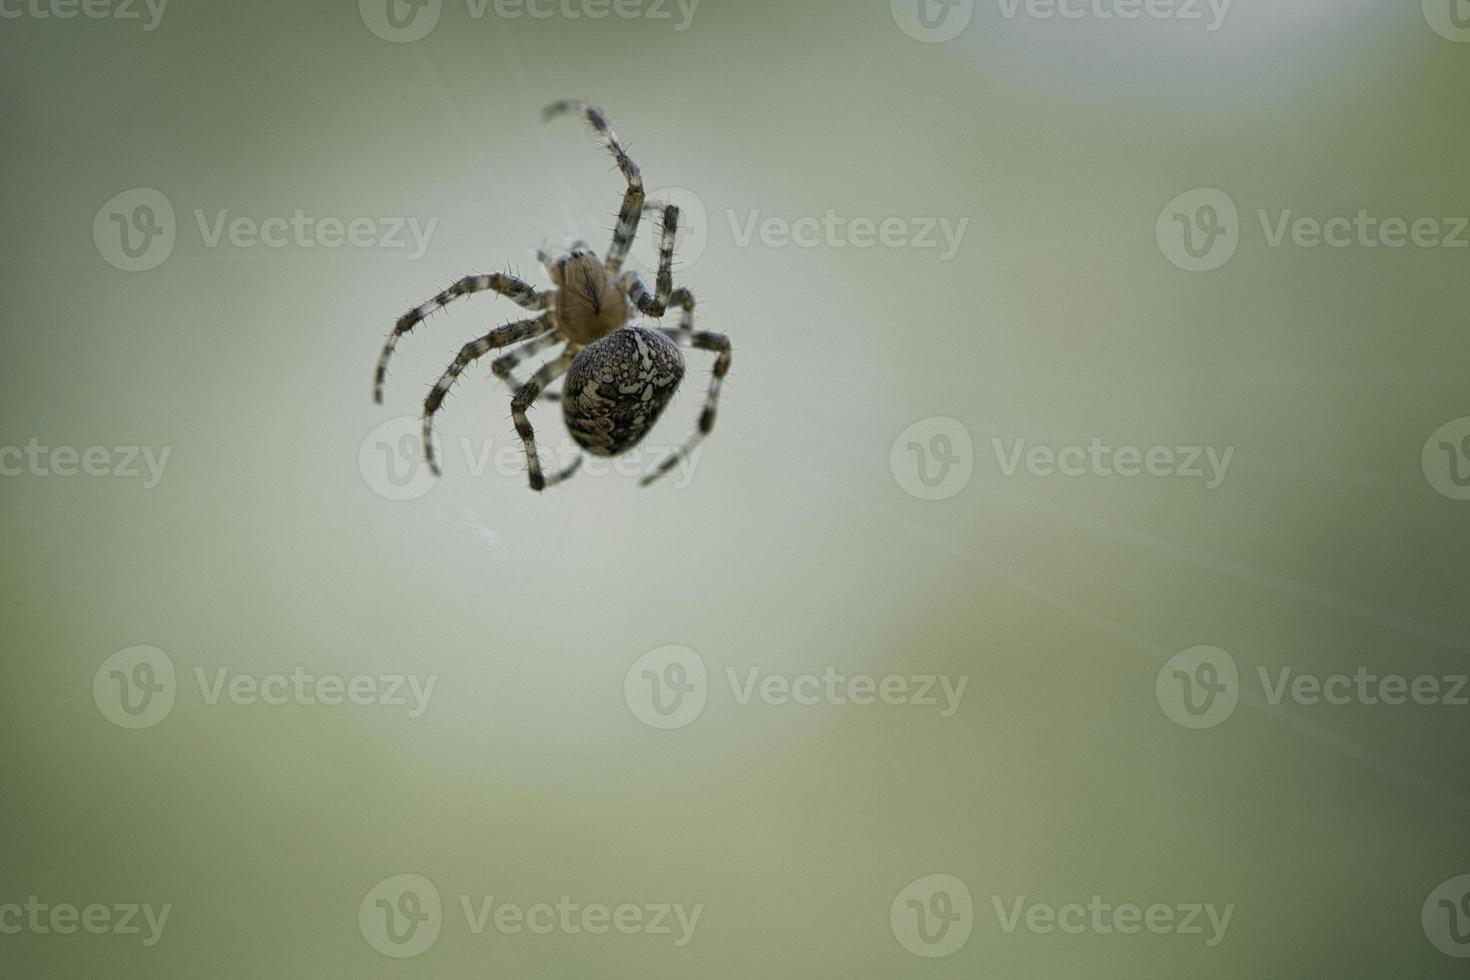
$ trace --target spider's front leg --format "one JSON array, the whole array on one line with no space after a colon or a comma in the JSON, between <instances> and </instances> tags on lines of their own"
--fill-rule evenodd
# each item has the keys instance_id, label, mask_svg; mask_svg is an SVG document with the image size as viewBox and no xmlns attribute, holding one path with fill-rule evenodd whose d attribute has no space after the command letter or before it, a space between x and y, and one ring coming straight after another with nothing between
<instances>
[{"instance_id":1,"label":"spider's front leg","mask_svg":"<svg viewBox=\"0 0 1470 980\"><path fill-rule=\"evenodd\" d=\"M450 366L432 388L424 403L422 439L426 460L434 476L440 476L440 470L434 452L432 436L432 420L455 381L472 362L492 350L537 337L550 328L544 315L543 316L506 325L490 332L486 336L465 345Z\"/></svg>"},{"instance_id":2,"label":"spider's front leg","mask_svg":"<svg viewBox=\"0 0 1470 980\"><path fill-rule=\"evenodd\" d=\"M654 294L650 295L641 277L635 272L624 273L623 279L627 284L628 296L641 313L661 319L671 302L684 308L684 327L692 329L693 297L686 289L673 290L672 264L680 214L680 209L674 205L649 205L649 211L662 206L663 215L660 233L659 260Z\"/></svg>"},{"instance_id":3,"label":"spider's front leg","mask_svg":"<svg viewBox=\"0 0 1470 980\"><path fill-rule=\"evenodd\" d=\"M538 293L531 285L512 275L498 273L464 277L428 301L409 311L399 318L382 351L375 372L374 401L381 404L388 363L399 339L434 312L459 297L489 290L505 296L526 310L546 310L554 301L554 293Z\"/></svg>"},{"instance_id":4,"label":"spider's front leg","mask_svg":"<svg viewBox=\"0 0 1470 980\"><path fill-rule=\"evenodd\" d=\"M710 332L696 332L664 328L660 331L681 345L686 344L696 349L717 352L706 403L698 422L697 430L684 445L664 459L655 470L642 479L641 486L647 486L671 470L682 460L688 457L698 443L713 430L722 382L729 369L732 358L732 346L726 335Z\"/></svg>"},{"instance_id":5,"label":"spider's front leg","mask_svg":"<svg viewBox=\"0 0 1470 980\"><path fill-rule=\"evenodd\" d=\"M579 113L591 124L601 140L611 151L626 182L627 186L612 243L604 264L611 275L618 275L635 237L644 205L645 191L641 173L614 132L604 112L591 104L575 100L564 100L552 104L543 111L544 118L548 120L565 113Z\"/></svg>"},{"instance_id":6,"label":"spider's front leg","mask_svg":"<svg viewBox=\"0 0 1470 980\"><path fill-rule=\"evenodd\" d=\"M565 469L549 478L544 477L535 441L534 432L526 414L527 409L535 402L546 386L566 373L572 362L573 355L565 353L558 358L544 365L516 394L512 400L512 416L516 431L522 440L527 455L529 486L534 491L540 491L561 482L574 474L582 462L581 454Z\"/></svg>"}]
</instances>

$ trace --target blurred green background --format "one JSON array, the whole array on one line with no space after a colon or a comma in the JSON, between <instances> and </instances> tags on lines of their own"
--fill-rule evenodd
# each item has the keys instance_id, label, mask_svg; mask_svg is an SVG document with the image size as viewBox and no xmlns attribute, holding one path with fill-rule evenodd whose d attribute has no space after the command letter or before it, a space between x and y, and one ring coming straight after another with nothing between
<instances>
[{"instance_id":1,"label":"blurred green background","mask_svg":"<svg viewBox=\"0 0 1470 980\"><path fill-rule=\"evenodd\" d=\"M1470 507L1435 470L1437 430L1469 415L1466 248L1272 245L1258 214L1450 220L1468 214L1466 92L1470 9L1371 0L1248 0L1103 18L1129 6L970 4L747 0L496 3L172 1L164 9L0 3L0 212L0 514L6 683L0 686L0 974L19 977L806 976L1062 977L1461 976L1470 945L1434 936L1457 876L1470 873L1470 706L1269 703L1256 671L1452 677L1468 669ZM601 248L623 189L609 158L577 121L540 122L543 104L580 96L604 105L656 193L686 204L679 279L699 296L699 327L728 333L736 351L717 426L688 478L641 490L634 476L588 473L541 496L527 491L504 388L482 365L468 373L437 423L447 474L435 484L414 469L417 406L460 345L520 312L490 295L459 301L401 343L383 407L369 400L373 359L397 315L466 273L511 268L544 285L533 252L584 236ZM693 936L475 930L463 907L502 902L703 906ZM968 678L959 707L740 702L750 672ZM1006 929L996 911L1024 902L1234 906L1226 936ZM1034 445L1233 448L1225 479L1006 471L1018 439ZM212 697L218 677L292 675L435 678L424 707ZM1171 656L1202 645L1227 650L1241 676L1234 714L1197 731L1170 720ZM706 669L703 711L679 729L646 724L644 656L672 645ZM374 923L402 874L428 879L442 902L437 939L409 959L380 954ZM162 936L42 932L2 906L168 904ZM1210 217L1173 199L1218 188L1239 211L1221 230L1236 252L1210 272L1180 269L1170 223ZM962 881L975 911L949 919L952 951L914 939L911 884L936 874ZM693 353L689 379L640 461L644 470L694 428L711 358ZM171 702L131 729L119 704L142 644ZM72 475L55 448L105 447L107 476ZM308 230L276 248L248 231L299 211ZM566 442L555 405L531 414L549 454ZM421 251L379 240L408 220L429 234ZM962 232L951 256L928 218ZM357 218L366 244L331 244Z\"/></svg>"}]
</instances>

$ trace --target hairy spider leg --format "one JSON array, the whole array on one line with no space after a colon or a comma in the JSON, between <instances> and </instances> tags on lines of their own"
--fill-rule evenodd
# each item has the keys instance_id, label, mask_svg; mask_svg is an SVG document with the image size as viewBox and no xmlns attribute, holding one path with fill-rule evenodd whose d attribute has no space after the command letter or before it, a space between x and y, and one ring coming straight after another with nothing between
<instances>
[{"instance_id":1,"label":"hairy spider leg","mask_svg":"<svg viewBox=\"0 0 1470 980\"><path fill-rule=\"evenodd\" d=\"M544 310L549 308L554 294L539 293L526 282L510 274L496 273L464 277L430 300L406 313L398 319L382 350L375 372L374 401L381 404L388 363L400 337L406 334L431 314L459 297L485 291L492 291L511 299L526 310Z\"/></svg>"},{"instance_id":2,"label":"hairy spider leg","mask_svg":"<svg viewBox=\"0 0 1470 980\"><path fill-rule=\"evenodd\" d=\"M686 332L680 329L664 328L660 331L681 345L686 344L696 349L717 352L706 402L698 421L696 432L678 449L665 458L655 470L642 479L641 486L647 486L668 472L689 455L697 444L712 431L715 423L721 386L732 360L732 348L729 340L725 335L711 332Z\"/></svg>"},{"instance_id":3,"label":"hairy spider leg","mask_svg":"<svg viewBox=\"0 0 1470 980\"><path fill-rule=\"evenodd\" d=\"M432 437L432 421L453 384L469 365L490 351L537 337L548 330L546 315L509 324L493 330L485 336L466 344L430 391L424 403L422 440L426 460L433 475L440 476L440 470L434 453Z\"/></svg>"},{"instance_id":4,"label":"hairy spider leg","mask_svg":"<svg viewBox=\"0 0 1470 980\"><path fill-rule=\"evenodd\" d=\"M641 173L616 135L603 111L587 102L576 100L564 100L552 104L544 110L543 116L548 121L563 113L579 113L590 123L601 141L610 151L627 183L627 187L614 232L613 240L604 263L610 274L615 276L619 273L636 234L645 199L645 191Z\"/></svg>"}]
</instances>

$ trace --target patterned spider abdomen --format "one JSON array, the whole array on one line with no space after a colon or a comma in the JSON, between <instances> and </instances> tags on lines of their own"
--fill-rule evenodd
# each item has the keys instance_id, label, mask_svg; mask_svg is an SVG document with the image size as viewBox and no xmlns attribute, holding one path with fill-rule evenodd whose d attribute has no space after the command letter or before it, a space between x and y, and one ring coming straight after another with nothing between
<instances>
[{"instance_id":1,"label":"patterned spider abdomen","mask_svg":"<svg viewBox=\"0 0 1470 980\"><path fill-rule=\"evenodd\" d=\"M562 397L564 421L576 442L591 454L605 457L618 455L637 444L649 431L671 399L684 375L684 359L677 345L661 332L637 326L627 326L614 330L587 346L576 356L566 376Z\"/></svg>"}]
</instances>

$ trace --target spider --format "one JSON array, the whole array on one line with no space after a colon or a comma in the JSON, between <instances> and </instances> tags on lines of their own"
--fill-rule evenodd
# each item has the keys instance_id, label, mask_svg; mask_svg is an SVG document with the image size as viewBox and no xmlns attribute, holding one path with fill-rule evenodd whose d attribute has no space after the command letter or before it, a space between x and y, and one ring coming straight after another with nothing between
<instances>
[{"instance_id":1,"label":"spider","mask_svg":"<svg viewBox=\"0 0 1470 980\"><path fill-rule=\"evenodd\" d=\"M721 384L731 364L732 346L724 334L694 330L695 297L685 288L673 289L672 262L680 209L646 202L642 174L616 135L603 111L583 101L565 100L544 109L545 121L569 112L582 115L614 157L627 185L608 254L601 260L584 241L554 258L543 251L536 253L555 287L543 292L511 274L500 273L467 276L398 319L382 351L375 374L374 399L381 405L387 365L399 338L453 299L488 290L506 297L536 316L499 327L465 345L425 398L423 413L423 447L432 474L441 475L432 442L432 421L453 384L467 367L492 350L511 348L492 362L492 372L512 389L512 421L527 453L529 488L539 492L572 476L583 461L581 452L562 472L544 475L527 411L538 400L561 401L565 425L580 448L595 456L614 457L636 446L656 423L684 376L683 346L716 353L711 383L695 433L640 481L645 487L675 467L714 427ZM662 210L657 277L652 294L636 271L621 271L645 210ZM515 378L515 368L526 358L564 344L524 385ZM637 315L660 319L672 304L682 310L679 328L655 327ZM564 374L566 379L559 394L545 389Z\"/></svg>"}]
</instances>

